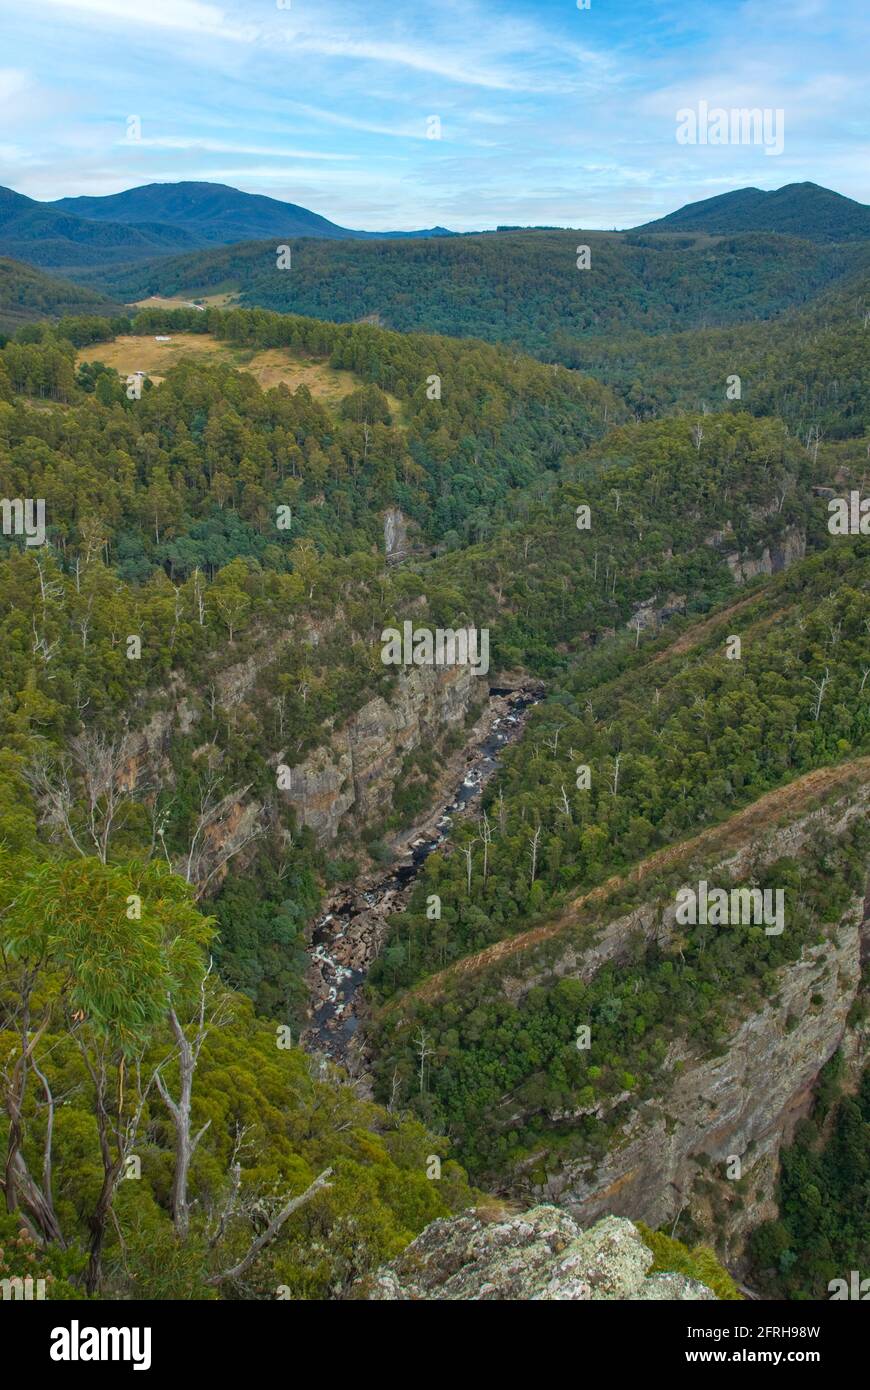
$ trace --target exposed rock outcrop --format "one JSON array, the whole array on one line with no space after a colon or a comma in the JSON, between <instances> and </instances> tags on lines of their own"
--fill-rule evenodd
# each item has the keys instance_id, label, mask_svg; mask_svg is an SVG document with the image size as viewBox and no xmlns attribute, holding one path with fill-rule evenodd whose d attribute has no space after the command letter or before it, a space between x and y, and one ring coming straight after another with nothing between
<instances>
[{"instance_id":1,"label":"exposed rock outcrop","mask_svg":"<svg viewBox=\"0 0 870 1390\"><path fill-rule=\"evenodd\" d=\"M322 844L336 839L341 819L351 811L358 825L377 818L390 803L394 784L407 754L418 747L438 742L450 728L461 724L473 703L487 695L488 687L467 665L443 668L417 667L401 672L388 702L379 695L366 703L321 746L302 763L292 768L290 786L281 793L294 805L299 823L311 827Z\"/></svg>"},{"instance_id":2,"label":"exposed rock outcrop","mask_svg":"<svg viewBox=\"0 0 870 1390\"><path fill-rule=\"evenodd\" d=\"M736 583L743 584L762 574L767 575L778 573L804 558L806 551L806 537L804 532L797 528L790 528L784 534L780 542L772 546L765 546L758 557L745 556L738 552L729 553L724 557Z\"/></svg>"},{"instance_id":3,"label":"exposed rock outcrop","mask_svg":"<svg viewBox=\"0 0 870 1390\"><path fill-rule=\"evenodd\" d=\"M592 1166L585 1160L560 1158L551 1168L546 1149L529 1158L511 1186L515 1191L560 1202L584 1225L610 1212L659 1227L686 1211L698 1229L715 1229L718 1249L739 1268L747 1233L761 1221L773 1217L780 1148L791 1140L796 1122L810 1113L817 1074L848 1035L847 1019L861 985L861 956L868 948L868 921L863 896L858 896L825 942L805 948L799 960L779 970L774 995L737 1025L725 1052L710 1059L686 1043L673 1044L662 1066L671 1079L666 1093L627 1111L617 1142ZM590 979L605 962L619 960L640 937L663 945L674 930L674 909L647 905L608 923L586 949L571 944L551 968L555 975ZM751 865L796 853L819 832L839 834L866 812L868 789L865 785L853 799L805 816L769 834L762 853L758 845L744 847L718 867L748 874ZM544 977L527 974L504 981L513 998ZM724 1175L729 1164L732 1178L746 1177L741 1194ZM543 1166L547 1176L543 1183L530 1177ZM712 1192L716 1208L714 1221L707 1204ZM622 1097L615 1097L607 1107L611 1112ZM864 1043L850 1039L852 1050Z\"/></svg>"},{"instance_id":4,"label":"exposed rock outcrop","mask_svg":"<svg viewBox=\"0 0 870 1390\"><path fill-rule=\"evenodd\" d=\"M412 549L408 534L409 528L409 521L398 507L389 507L384 514L384 542L386 559L391 562L398 562L405 558L410 553Z\"/></svg>"},{"instance_id":5,"label":"exposed rock outcrop","mask_svg":"<svg viewBox=\"0 0 870 1390\"><path fill-rule=\"evenodd\" d=\"M524 1213L490 1221L477 1212L434 1221L390 1264L357 1283L353 1297L381 1301L647 1301L716 1300L716 1295L702 1283L673 1272L649 1274L655 1258L632 1222L611 1216L584 1232L568 1212L551 1205L540 1205Z\"/></svg>"}]
</instances>

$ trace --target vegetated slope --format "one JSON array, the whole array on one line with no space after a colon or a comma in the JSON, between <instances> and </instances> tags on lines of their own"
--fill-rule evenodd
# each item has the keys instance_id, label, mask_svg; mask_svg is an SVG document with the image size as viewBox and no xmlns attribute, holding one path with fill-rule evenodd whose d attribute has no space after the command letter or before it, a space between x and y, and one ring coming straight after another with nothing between
<instances>
[{"instance_id":1,"label":"vegetated slope","mask_svg":"<svg viewBox=\"0 0 870 1390\"><path fill-rule=\"evenodd\" d=\"M113 315L121 312L121 306L100 293L52 276L46 275L30 266L8 258L0 257L0 332L12 333L23 324L41 319L80 314Z\"/></svg>"},{"instance_id":2,"label":"vegetated slope","mask_svg":"<svg viewBox=\"0 0 870 1390\"><path fill-rule=\"evenodd\" d=\"M639 232L701 232L730 235L746 232L770 232L829 242L867 239L870 235L870 207L811 182L788 184L777 190L766 191L749 187L688 204L668 215L635 229Z\"/></svg>"},{"instance_id":3,"label":"vegetated slope","mask_svg":"<svg viewBox=\"0 0 870 1390\"><path fill-rule=\"evenodd\" d=\"M493 835L487 850L477 827L468 825L458 841L473 844L473 893L468 893L465 855L431 856L409 913L396 923L397 952L389 948L371 976L383 998L452 962L492 947L493 960L502 954L494 944L549 920L547 913L595 890L615 873L622 877L607 892L632 882L631 867L658 849L666 858L648 860L653 875L666 861L671 848L782 783L865 750L870 716L860 683L867 665L868 561L859 539L845 538L766 583L746 606L726 605L721 618L659 641L604 643L572 668L532 720L524 741L505 755L504 771L488 800ZM433 891L443 898L440 922L420 916L420 906ZM815 719L816 685L822 679L829 712L826 722ZM725 646L732 635L741 636L742 658L729 661ZM591 787L577 787L577 766L591 768ZM533 874L528 843L540 829ZM488 881L482 882L485 848ZM842 646L846 617L850 636Z\"/></svg>"},{"instance_id":4,"label":"vegetated slope","mask_svg":"<svg viewBox=\"0 0 870 1390\"><path fill-rule=\"evenodd\" d=\"M147 805L162 817L161 845L180 864L203 796L222 786L205 846L226 837L245 797L265 809L254 892L236 887L219 952L228 975L264 1007L281 1007L295 1017L303 1000L301 934L329 870L325 853L295 825L292 804L276 794L274 761L281 752L291 767L376 694L389 700L398 674L380 661L380 632L392 614L455 625L478 617L451 587L428 589L425 574L384 568L384 512L401 506L415 546L423 552L494 526L524 485L541 481L578 447L601 434L613 399L597 385L490 346L240 313L207 317L239 348L280 344L303 359L332 360L358 384L334 409L283 385L265 392L247 373L198 361L171 368L162 384L130 400L125 381L93 361L75 368L76 348L45 326L37 342L9 343L0 357L1 476L4 496L44 498L48 547L37 554L13 539L2 540L7 709L31 759L30 690L38 702L41 746L56 758L81 726L114 734L166 721L136 810L117 852L139 852ZM140 657L127 660L120 629L143 637ZM111 339L112 324L82 318L71 325ZM400 400L404 420L395 423L375 377ZM442 379L442 400L428 400L426 382L434 372ZM15 780L13 823L29 799ZM38 638L20 616L39 607ZM297 846L288 869L285 835ZM203 314L184 318L202 328ZM279 528L279 508L291 523Z\"/></svg>"},{"instance_id":5,"label":"vegetated slope","mask_svg":"<svg viewBox=\"0 0 870 1390\"><path fill-rule=\"evenodd\" d=\"M512 959L512 970L522 973L522 957L576 927L606 916L608 899L619 901L619 893L629 890L632 894L675 865L713 863L750 840L762 837L771 826L782 822L784 816L795 818L834 793L870 781L870 756L861 759L814 770L758 798L726 820L685 839L678 839L631 866L622 874L616 874L572 900L553 917L538 925L462 958L412 988L410 998L429 1002L443 998L466 976L473 976ZM401 1008L407 996L401 995L386 1008Z\"/></svg>"},{"instance_id":6,"label":"vegetated slope","mask_svg":"<svg viewBox=\"0 0 870 1390\"><path fill-rule=\"evenodd\" d=\"M65 213L6 188L0 188L0 253L39 267L77 274L82 268L116 266L191 249L200 244L199 238L178 227L155 224L132 226L91 220Z\"/></svg>"},{"instance_id":7,"label":"vegetated slope","mask_svg":"<svg viewBox=\"0 0 870 1390\"><path fill-rule=\"evenodd\" d=\"M541 231L395 242L335 242L310 239L292 243L292 268L277 269L276 242L250 243L136 267L129 273L101 273L84 280L130 301L150 295L234 290L243 304L344 322L376 315L385 326L403 331L424 330L512 343L552 361L557 334L581 337L632 330L657 333L770 317L795 304L801 304L863 262L869 251L863 245L834 247L764 233L713 240L707 237L653 238L650 245L627 234ZM591 268L577 269L579 243L591 247Z\"/></svg>"},{"instance_id":8,"label":"vegetated slope","mask_svg":"<svg viewBox=\"0 0 870 1390\"><path fill-rule=\"evenodd\" d=\"M652 338L635 330L600 338L572 338L560 332L554 337L553 352L559 361L593 375L610 385L641 419L676 409L745 409L759 415L777 415L786 420L796 434L821 440L854 438L863 434L870 424L870 276L866 269L849 275L805 305L768 322L677 332ZM732 405L734 387L739 378L739 404Z\"/></svg>"},{"instance_id":9,"label":"vegetated slope","mask_svg":"<svg viewBox=\"0 0 870 1390\"><path fill-rule=\"evenodd\" d=\"M615 681L579 671L535 719L524 742L509 753L504 779L487 806L488 821L462 829L454 855L432 857L410 911L398 919L374 979L381 998L391 1001L372 1022L372 1050L381 1079L433 1124L447 1127L477 1178L530 1192L567 1171L572 1202L600 1169L613 1184L599 1198L607 1211L635 1151L618 1160L626 1132L642 1146L645 1115L667 1119L669 1089L690 1064L728 1074L730 1044L744 1019L777 1008L779 975L824 941L835 943L842 915L864 901L868 849L866 812L838 821L846 807L870 787L870 727L861 676L868 668L868 560L855 546L812 558L758 595L757 606L685 654L651 668L643 655ZM785 929L779 936L733 922L726 928L673 924L677 888L703 879L715 886L752 883L785 891ZM791 1028L812 1026L822 1000L804 984L787 995L796 1016L774 1047L786 1097L813 1079L811 1053L787 1040ZM696 1112L694 1133L672 1143L713 1154L736 1116L765 1108L755 1092ZM829 983L838 1005L817 1066L836 1045L855 989L851 964ZM743 661L729 664L724 654L727 633L743 634ZM661 1211L667 1195L651 1181L636 1200ZM591 767L591 787L579 790L572 775L579 763ZM577 1044L578 1024L591 1025L591 1046ZM440 920L425 915L435 893L441 902ZM780 1116L772 1112L757 1123L776 1132ZM419 1082L420 1046L427 1052L424 1085ZM819 718L815 719L818 683L826 682ZM660 1187L673 1179L668 1164L659 1167ZM826 804L841 808L824 818L816 810ZM402 984L422 973L423 983L409 990ZM636 1218L638 1210L624 1203L615 1209Z\"/></svg>"},{"instance_id":10,"label":"vegetated slope","mask_svg":"<svg viewBox=\"0 0 870 1390\"><path fill-rule=\"evenodd\" d=\"M293 394L283 385L264 393L252 377L198 360L169 373L165 385L132 403L116 371L83 366L79 381L92 399L78 398L73 354L46 328L44 345L10 343L2 359L13 390L77 404L81 408L69 414L63 446L81 473L95 446L79 439L111 435L117 473L101 472L99 487L112 535L140 575L162 565L174 576L187 577L195 566L211 570L236 554L260 555L275 542L275 507L281 502L295 507L292 535L281 537L285 557L293 542L311 538L330 552L369 548L383 538L380 514L389 504L400 506L432 547L488 533L503 513L507 494L555 470L566 456L602 434L620 408L613 395L596 383L493 346L422 335L402 336L367 326L338 326L262 313L146 310L136 317L136 331L145 334L181 328L205 335L209 330L233 349L285 349L303 361L318 360L355 376L358 388L340 403L337 419L305 389ZM46 476L46 501L62 529L74 534L83 518L76 501L62 500ZM131 324L86 321L97 360L103 342ZM162 499L149 521L149 502L138 502L121 479L127 470L135 487ZM136 442L143 433L154 442L146 463ZM387 394L399 402L402 419L393 421ZM41 428L55 440L57 423L46 419ZM238 548L227 550L227 530L235 532ZM46 370L46 351L52 353L53 373Z\"/></svg>"},{"instance_id":11,"label":"vegetated slope","mask_svg":"<svg viewBox=\"0 0 870 1390\"><path fill-rule=\"evenodd\" d=\"M52 209L79 217L125 224L161 224L180 228L204 244L222 244L268 237L283 240L301 236L347 239L363 239L374 237L429 236L432 231L374 233L344 228L301 206L266 196L247 193L227 185L202 181L183 181L172 183L155 183L129 189L117 194L63 198L47 205ZM436 233L447 235L440 227Z\"/></svg>"},{"instance_id":12,"label":"vegetated slope","mask_svg":"<svg viewBox=\"0 0 870 1390\"><path fill-rule=\"evenodd\" d=\"M695 419L680 417L620 426L567 463L557 484L540 497L524 496L515 503L516 520L483 542L440 557L430 570L471 600L479 611L491 611L498 657L509 669L525 665L548 673L587 657L590 649L619 632L621 644L637 642L636 625L654 632L660 621L703 614L730 593L746 573L782 566L801 554L805 532L821 533L827 518L824 502L809 495L814 476L811 458L779 421L732 413ZM578 529L578 509L589 507L589 529Z\"/></svg>"}]
</instances>

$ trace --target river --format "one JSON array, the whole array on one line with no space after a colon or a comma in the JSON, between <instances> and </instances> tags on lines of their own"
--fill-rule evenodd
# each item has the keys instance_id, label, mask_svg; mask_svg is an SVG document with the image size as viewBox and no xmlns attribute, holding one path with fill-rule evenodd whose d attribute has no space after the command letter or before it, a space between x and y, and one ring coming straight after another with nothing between
<instances>
[{"instance_id":1,"label":"river","mask_svg":"<svg viewBox=\"0 0 870 1390\"><path fill-rule=\"evenodd\" d=\"M404 907L426 858L448 840L454 820L472 813L483 789L496 771L501 753L523 733L529 711L542 697L542 692L529 686L513 690L491 688L485 732L464 749L465 764L458 774L451 793L397 844L397 861L389 869L362 875L356 882L333 892L312 932L309 979L313 1000L311 1019L301 1038L306 1048L345 1064L360 1042L358 1031L364 1003L359 991L388 934L390 915Z\"/></svg>"}]
</instances>

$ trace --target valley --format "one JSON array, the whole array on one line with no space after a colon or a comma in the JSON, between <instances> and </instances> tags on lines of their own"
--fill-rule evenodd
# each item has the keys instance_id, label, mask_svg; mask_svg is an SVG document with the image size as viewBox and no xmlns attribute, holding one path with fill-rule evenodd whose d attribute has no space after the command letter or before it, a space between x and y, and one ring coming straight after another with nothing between
<instances>
[{"instance_id":1,"label":"valley","mask_svg":"<svg viewBox=\"0 0 870 1390\"><path fill-rule=\"evenodd\" d=\"M0 358L0 467L9 520L0 539L0 1037L12 1063L0 1087L4 1182L0 1266L23 1229L65 1298L257 1301L459 1298L667 1300L822 1299L839 1270L866 1261L870 716L870 563L860 526L829 527L830 497L865 497L870 419L866 208L810 184L720 196L624 233L521 228L465 235L351 236L335 222L293 241L293 274L276 273L272 224L289 205L210 184L156 185L122 194L7 207L10 238L40 227L40 264L61 256L70 281L8 261ZM488 678L422 644L415 663L383 660L388 632L485 631ZM679 916L681 892L777 898L782 926ZM14 499L42 499L43 539L18 533ZM464 1240L476 1243L459 1276L451 1263ZM592 250L589 277L577 267L578 238Z\"/></svg>"},{"instance_id":2,"label":"valley","mask_svg":"<svg viewBox=\"0 0 870 1390\"><path fill-rule=\"evenodd\" d=\"M391 914L404 909L425 859L443 845L449 850L449 838L454 821L472 815L488 782L497 771L500 753L523 733L527 711L541 698L541 691L492 692L483 715L473 728L471 742L447 762L440 783L456 781L450 798L390 845L398 864L384 877L370 871L351 885L344 885L323 904L325 911L313 928L310 979L314 1015L302 1038L304 1045L325 1053L357 1073L365 1065L364 1042L360 1048L360 994L370 967L383 948Z\"/></svg>"}]
</instances>

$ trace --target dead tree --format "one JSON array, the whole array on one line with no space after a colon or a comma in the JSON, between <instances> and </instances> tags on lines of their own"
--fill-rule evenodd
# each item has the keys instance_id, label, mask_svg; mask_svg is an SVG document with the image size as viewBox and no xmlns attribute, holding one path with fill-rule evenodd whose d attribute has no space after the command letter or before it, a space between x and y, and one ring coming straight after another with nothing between
<instances>
[{"instance_id":1,"label":"dead tree","mask_svg":"<svg viewBox=\"0 0 870 1390\"><path fill-rule=\"evenodd\" d=\"M536 878L538 854L541 834L541 826L538 825L529 840L529 855L531 867L530 882L530 886L534 884Z\"/></svg>"},{"instance_id":2,"label":"dead tree","mask_svg":"<svg viewBox=\"0 0 870 1390\"><path fill-rule=\"evenodd\" d=\"M212 964L211 959L200 984L200 995L193 1036L189 1039L173 1007L168 1009L168 1022L176 1043L179 1074L178 1098L172 1096L162 1073L162 1065L155 1070L155 1082L160 1095L169 1111L175 1131L175 1163L170 1201L172 1216L176 1232L183 1239L188 1233L190 1212L188 1191L190 1167L194 1155L211 1122L207 1121L194 1136L191 1132L191 1107L194 1077L202 1046L212 1026L220 1026L225 1016L220 1007L208 1020L206 1016L207 990Z\"/></svg>"},{"instance_id":3,"label":"dead tree","mask_svg":"<svg viewBox=\"0 0 870 1390\"><path fill-rule=\"evenodd\" d=\"M217 1287L226 1282L239 1278L246 1273L261 1252L276 1239L287 1220L295 1211L308 1202L320 1191L331 1186L328 1180L333 1171L331 1167L324 1170L309 1186L302 1194L286 1200L263 1232L253 1241L244 1257L234 1265L227 1269L209 1276L205 1281L210 1286ZM234 1187L233 1192L237 1198L240 1185L241 1173L240 1167L237 1163L234 1170Z\"/></svg>"},{"instance_id":4,"label":"dead tree","mask_svg":"<svg viewBox=\"0 0 870 1390\"><path fill-rule=\"evenodd\" d=\"M467 881L467 890L469 897L471 894L471 889L473 866L473 848L477 841L477 837L464 846L460 847L462 853L465 857L466 861Z\"/></svg>"},{"instance_id":5,"label":"dead tree","mask_svg":"<svg viewBox=\"0 0 870 1390\"><path fill-rule=\"evenodd\" d=\"M427 1061L432 1054L431 1039L425 1029L421 1026L414 1040L414 1044L417 1049L419 1058L419 1071L420 1093L423 1094L425 1090L425 1069Z\"/></svg>"},{"instance_id":6,"label":"dead tree","mask_svg":"<svg viewBox=\"0 0 870 1390\"><path fill-rule=\"evenodd\" d=\"M69 754L62 755L55 763L42 757L26 771L25 777L43 810L43 821L55 827L83 858L95 853L104 865L107 861L112 834L124 824L127 811L135 799L133 789L125 784L125 776L133 754L132 740L127 733L112 739L103 734L85 730L71 741ZM138 791L145 789L140 781Z\"/></svg>"},{"instance_id":7,"label":"dead tree","mask_svg":"<svg viewBox=\"0 0 870 1390\"><path fill-rule=\"evenodd\" d=\"M818 721L826 687L829 682L829 668L826 667L824 675L818 682L810 677L805 677L813 687L816 693L816 702L814 712L814 720Z\"/></svg>"},{"instance_id":8,"label":"dead tree","mask_svg":"<svg viewBox=\"0 0 870 1390\"><path fill-rule=\"evenodd\" d=\"M489 848L492 841L492 829L488 819L486 810L484 809L479 823L481 831L481 838L483 845L483 881L485 887L488 875L488 860Z\"/></svg>"}]
</instances>

